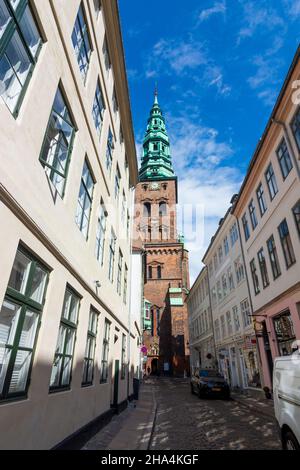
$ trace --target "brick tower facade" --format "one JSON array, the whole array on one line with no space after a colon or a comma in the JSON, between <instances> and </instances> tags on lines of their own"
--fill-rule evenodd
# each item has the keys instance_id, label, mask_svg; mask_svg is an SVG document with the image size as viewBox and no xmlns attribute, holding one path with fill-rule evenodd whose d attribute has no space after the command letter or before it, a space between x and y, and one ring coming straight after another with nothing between
<instances>
[{"instance_id":1,"label":"brick tower facade","mask_svg":"<svg viewBox=\"0 0 300 470\"><path fill-rule=\"evenodd\" d=\"M188 252L184 247L183 239L177 236L176 217L177 191L177 178L174 173L171 160L169 140L165 125L165 120L160 109L156 92L154 104L151 111L143 146L143 155L140 172L140 181L136 189L135 204L135 236L142 238L146 255L146 265L144 285L144 292L146 307L143 337L144 344L147 348L147 361L144 369L154 374L181 376L189 372L188 324L186 298L189 287Z\"/></svg>"}]
</instances>

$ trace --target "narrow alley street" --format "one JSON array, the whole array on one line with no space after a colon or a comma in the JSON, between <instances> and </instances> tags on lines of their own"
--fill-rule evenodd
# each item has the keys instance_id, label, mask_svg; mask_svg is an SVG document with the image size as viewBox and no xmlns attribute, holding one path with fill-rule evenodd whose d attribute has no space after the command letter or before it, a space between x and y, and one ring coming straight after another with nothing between
<instances>
[{"instance_id":1,"label":"narrow alley street","mask_svg":"<svg viewBox=\"0 0 300 470\"><path fill-rule=\"evenodd\" d=\"M229 401L209 399L200 399L196 396L191 394L188 380L160 378L150 378L142 386L140 397L135 408L131 406L123 413L113 418L111 422L94 436L81 448L85 450L143 449L156 450L280 450L281 446L278 436L275 419L270 412L270 406L264 410L259 409L259 404L253 406L234 399ZM153 400L152 406L149 399Z\"/></svg>"}]
</instances>

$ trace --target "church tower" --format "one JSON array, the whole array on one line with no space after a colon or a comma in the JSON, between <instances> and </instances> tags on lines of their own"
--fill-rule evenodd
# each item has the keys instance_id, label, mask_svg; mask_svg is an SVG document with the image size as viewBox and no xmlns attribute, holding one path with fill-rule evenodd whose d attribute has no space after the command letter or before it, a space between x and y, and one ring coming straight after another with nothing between
<instances>
[{"instance_id":1,"label":"church tower","mask_svg":"<svg viewBox=\"0 0 300 470\"><path fill-rule=\"evenodd\" d=\"M189 287L188 254L184 247L182 237L178 237L176 223L176 207L178 200L177 187L177 179L172 164L169 138L167 133L165 119L158 102L158 94L155 90L154 104L151 109L143 145L143 152L135 200L135 236L142 238L146 259L146 266L144 284L145 306L146 304L143 336L144 344L147 348L147 362L144 369L156 374L165 375L182 376L189 371L188 325L186 299Z\"/></svg>"}]
</instances>

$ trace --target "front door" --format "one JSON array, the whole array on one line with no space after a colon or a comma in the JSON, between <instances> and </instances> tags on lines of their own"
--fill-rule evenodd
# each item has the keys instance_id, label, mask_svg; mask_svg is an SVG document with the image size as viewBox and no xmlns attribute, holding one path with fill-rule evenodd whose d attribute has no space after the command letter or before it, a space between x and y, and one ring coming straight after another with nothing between
<instances>
[{"instance_id":1,"label":"front door","mask_svg":"<svg viewBox=\"0 0 300 470\"><path fill-rule=\"evenodd\" d=\"M117 407L118 403L119 387L119 369L120 367L119 360L115 360L115 366L113 388L113 406L116 407Z\"/></svg>"}]
</instances>

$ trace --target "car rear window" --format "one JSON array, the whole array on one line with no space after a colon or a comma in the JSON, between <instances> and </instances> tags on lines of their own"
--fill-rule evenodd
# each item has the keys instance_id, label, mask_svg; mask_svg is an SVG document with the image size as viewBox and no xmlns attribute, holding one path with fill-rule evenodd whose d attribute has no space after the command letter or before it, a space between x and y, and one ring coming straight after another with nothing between
<instances>
[{"instance_id":1,"label":"car rear window","mask_svg":"<svg viewBox=\"0 0 300 470\"><path fill-rule=\"evenodd\" d=\"M200 372L200 376L203 377L222 377L220 373L218 371L214 370L201 370Z\"/></svg>"}]
</instances>

